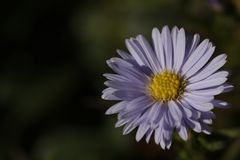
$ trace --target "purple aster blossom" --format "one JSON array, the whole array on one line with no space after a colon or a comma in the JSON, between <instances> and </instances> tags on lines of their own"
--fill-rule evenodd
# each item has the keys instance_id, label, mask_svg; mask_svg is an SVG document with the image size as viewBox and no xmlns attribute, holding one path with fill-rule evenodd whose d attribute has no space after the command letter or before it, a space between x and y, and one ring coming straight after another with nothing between
<instances>
[{"instance_id":1,"label":"purple aster blossom","mask_svg":"<svg viewBox=\"0 0 240 160\"><path fill-rule=\"evenodd\" d=\"M230 91L233 87L232 85L225 83L227 81L228 71L218 71L226 62L226 54L222 54L210 60L216 47L207 39L200 42L200 37L197 33L191 38L186 36L183 28L179 29L175 27L170 31L168 27L164 26L161 33L155 27L152 32L153 48L149 43L141 34L134 38L126 39L126 45L130 54L121 50L116 50L121 58L112 58L107 61L108 66L118 74L112 74L108 73L103 75L108 79L104 84L108 87L103 91L102 98L106 100L113 100L120 101L106 111L106 115L114 114L118 114L118 120L115 126L118 127L124 126L123 133L125 135L137 128L136 139L138 141L145 137L147 144L153 135L156 144L160 145L163 149L170 148L172 141L172 134L175 128L182 140L188 140L188 127L196 132L201 133L210 134L209 126L216 115L211 111L214 107L223 108L228 108L228 103L220 100L216 100L214 96L224 92Z\"/></svg>"}]
</instances>

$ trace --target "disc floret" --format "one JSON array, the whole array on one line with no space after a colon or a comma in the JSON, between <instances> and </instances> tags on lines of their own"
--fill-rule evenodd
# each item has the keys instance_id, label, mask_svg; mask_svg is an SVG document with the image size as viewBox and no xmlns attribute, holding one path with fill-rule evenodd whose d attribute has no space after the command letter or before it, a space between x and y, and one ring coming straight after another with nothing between
<instances>
[{"instance_id":1,"label":"disc floret","mask_svg":"<svg viewBox=\"0 0 240 160\"><path fill-rule=\"evenodd\" d=\"M160 73L159 73L151 76L149 85L147 87L149 93L152 98L157 101L161 101L165 102L170 100L174 100L180 98L183 93L185 86L186 83L180 75L176 73L169 71L165 71Z\"/></svg>"}]
</instances>

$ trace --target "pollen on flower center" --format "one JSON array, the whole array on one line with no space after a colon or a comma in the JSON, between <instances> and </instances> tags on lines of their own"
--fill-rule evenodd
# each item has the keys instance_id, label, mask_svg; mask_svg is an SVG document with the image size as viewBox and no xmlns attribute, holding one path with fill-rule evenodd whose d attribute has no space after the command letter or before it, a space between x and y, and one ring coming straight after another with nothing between
<instances>
[{"instance_id":1,"label":"pollen on flower center","mask_svg":"<svg viewBox=\"0 0 240 160\"><path fill-rule=\"evenodd\" d=\"M178 99L183 93L186 83L186 81L179 75L175 73L167 71L163 71L165 72L160 72L162 73L152 75L151 78L150 82L147 87L149 94L153 99L157 101L161 101L166 102L166 101Z\"/></svg>"}]
</instances>

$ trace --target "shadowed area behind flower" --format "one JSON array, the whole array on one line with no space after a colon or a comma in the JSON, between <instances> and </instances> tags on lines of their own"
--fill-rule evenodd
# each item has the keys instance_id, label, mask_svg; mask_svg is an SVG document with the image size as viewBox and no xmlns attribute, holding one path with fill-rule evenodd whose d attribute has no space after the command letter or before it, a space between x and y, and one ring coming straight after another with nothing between
<instances>
[{"instance_id":1,"label":"shadowed area behind flower","mask_svg":"<svg viewBox=\"0 0 240 160\"><path fill-rule=\"evenodd\" d=\"M240 139L239 100L240 90L239 86L240 78L239 70L240 48L240 4L238 0L229 1L225 0L206 1L198 0L161 0L139 1L135 0L115 1L50 1L36 1L25 0L21 1L6 1L0 7L1 16L0 35L1 44L0 53L0 160L83 160L137 159L141 160L150 159L205 160L209 159L236 160L240 158ZM135 142L135 133L122 137L122 131L113 127L117 116L105 117L104 112L114 103L105 101L100 98L104 80L103 73L112 72L106 65L105 60L118 55L115 51L118 48L126 50L124 42L125 38L142 34L150 40L151 31L153 27L160 27L164 25L184 27L188 34L199 33L202 39L208 37L216 46L215 56L225 52L229 57L224 69L231 71L230 81L235 87L234 91L216 97L231 102L232 108L226 110L214 109L217 116L212 126L213 133L209 136L190 133L188 142L183 142L177 134L173 136L174 140L170 151L164 151L151 140L149 145L145 141Z\"/></svg>"}]
</instances>

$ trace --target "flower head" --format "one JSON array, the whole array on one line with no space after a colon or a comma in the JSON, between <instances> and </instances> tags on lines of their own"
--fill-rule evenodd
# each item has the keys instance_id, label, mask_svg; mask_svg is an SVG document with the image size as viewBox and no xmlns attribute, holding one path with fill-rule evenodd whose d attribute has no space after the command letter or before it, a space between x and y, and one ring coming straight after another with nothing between
<instances>
[{"instance_id":1,"label":"flower head","mask_svg":"<svg viewBox=\"0 0 240 160\"><path fill-rule=\"evenodd\" d=\"M106 62L117 74L103 74L109 80L104 83L108 87L103 91L102 98L106 100L117 100L119 102L107 110L105 114L118 114L118 120L115 127L124 126L123 131L124 135L129 133L137 127L136 140L138 141L145 136L148 143L153 134L155 142L160 145L163 149L170 149L173 130L175 129L183 140L188 140L188 128L192 129L196 132L200 133L211 134L208 126L216 115L211 111L214 107L225 108L229 105L225 102L220 100L216 100L214 96L229 90L234 87L226 83L228 71L218 71L226 62L226 55L222 54L210 60L216 47L207 39L200 42L200 37L197 33L191 38L186 36L183 28L179 29L175 27L170 31L168 27L164 26L161 33L155 27L152 32L153 48L143 36L139 35L135 38L126 39L126 45L130 54L121 50L116 50L121 58L112 58Z\"/></svg>"}]
</instances>

